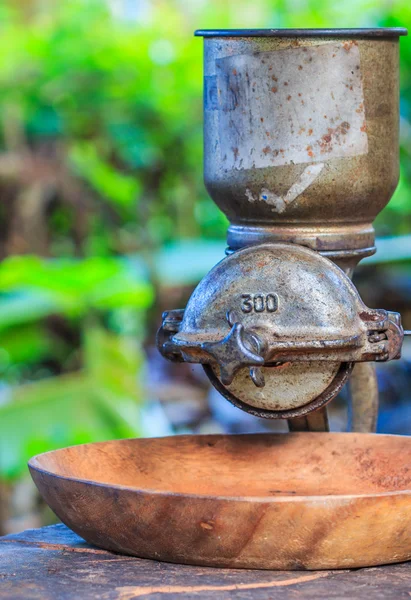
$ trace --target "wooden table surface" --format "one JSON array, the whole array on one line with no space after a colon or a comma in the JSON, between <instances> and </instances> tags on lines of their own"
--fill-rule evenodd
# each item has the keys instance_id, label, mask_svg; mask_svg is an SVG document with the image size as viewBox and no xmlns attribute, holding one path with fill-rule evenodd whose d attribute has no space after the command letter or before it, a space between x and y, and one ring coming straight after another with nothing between
<instances>
[{"instance_id":1,"label":"wooden table surface","mask_svg":"<svg viewBox=\"0 0 411 600\"><path fill-rule=\"evenodd\" d=\"M411 599L411 563L348 571L284 572L213 569L170 564L117 555L88 545L79 537L63 525L56 525L0 538L0 600L24 599L55 600L75 599L132 600L136 598L155 600L182 599L231 599L252 600L268 599L295 600L300 598L317 599L365 599L370 600Z\"/></svg>"}]
</instances>

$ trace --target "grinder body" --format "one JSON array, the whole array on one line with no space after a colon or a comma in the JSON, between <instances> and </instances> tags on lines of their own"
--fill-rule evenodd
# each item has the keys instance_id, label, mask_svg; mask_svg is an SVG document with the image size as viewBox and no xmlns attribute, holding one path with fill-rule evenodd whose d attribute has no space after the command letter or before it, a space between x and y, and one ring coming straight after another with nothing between
<instances>
[{"instance_id":1,"label":"grinder body","mask_svg":"<svg viewBox=\"0 0 411 600\"><path fill-rule=\"evenodd\" d=\"M202 31L196 33L205 37L204 114L204 167L206 188L229 220L227 256L207 274L192 295L185 310L165 312L158 336L159 352L171 360L201 363L214 386L231 402L256 416L299 420L323 408L342 388L357 363L369 363L400 358L404 333L398 313L366 308L350 278L358 260L375 252L373 220L390 199L399 178L398 136L398 40L404 29L378 30L270 30L242 32Z\"/></svg>"}]
</instances>

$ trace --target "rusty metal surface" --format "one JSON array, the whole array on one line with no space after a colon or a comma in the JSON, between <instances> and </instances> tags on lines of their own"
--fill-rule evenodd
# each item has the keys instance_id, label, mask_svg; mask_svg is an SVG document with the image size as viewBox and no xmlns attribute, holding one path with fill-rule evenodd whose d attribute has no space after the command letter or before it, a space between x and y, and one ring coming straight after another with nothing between
<instances>
[{"instance_id":1,"label":"rusty metal surface","mask_svg":"<svg viewBox=\"0 0 411 600\"><path fill-rule=\"evenodd\" d=\"M318 361L303 362L293 361L281 362L276 366L266 366L258 368L264 380L264 385L258 387L252 384L249 370L244 368L237 373L231 383L225 384L228 392L239 400L251 407L268 411L290 411L308 404L324 390L328 389L331 384L334 389L334 381L342 363ZM219 367L213 366L214 374L221 379Z\"/></svg>"},{"instance_id":2,"label":"rusty metal surface","mask_svg":"<svg viewBox=\"0 0 411 600\"><path fill-rule=\"evenodd\" d=\"M254 354L263 356L265 365L280 361L308 361L317 360L331 362L339 361L386 360L394 358L401 348L401 331L392 314L382 310L370 309L365 306L350 279L333 263L315 252L301 246L290 244L268 244L245 248L227 257L214 267L196 288L188 303L179 329L170 341L170 349L182 350L185 360L196 362L228 363L226 349L235 352L239 346L242 331L247 332L260 341L260 350L254 349ZM224 382L230 383L236 370L234 364L242 365L238 356ZM259 359L252 363L257 366L261 363ZM237 329L236 323L243 327Z\"/></svg>"},{"instance_id":3,"label":"rusty metal surface","mask_svg":"<svg viewBox=\"0 0 411 600\"><path fill-rule=\"evenodd\" d=\"M324 28L306 29L302 28L288 29L239 29L197 30L194 35L201 37L276 37L295 37L299 38L310 37L329 37L336 38L341 37L345 38L358 37L370 38L393 37L397 37L407 35L407 29L400 27L392 27L388 28Z\"/></svg>"},{"instance_id":4,"label":"rusty metal surface","mask_svg":"<svg viewBox=\"0 0 411 600\"><path fill-rule=\"evenodd\" d=\"M307 431L318 432L329 432L330 430L327 407L325 406L303 417L288 420L289 432Z\"/></svg>"},{"instance_id":5,"label":"rusty metal surface","mask_svg":"<svg viewBox=\"0 0 411 600\"><path fill-rule=\"evenodd\" d=\"M179 355L186 361L211 365L207 372L213 383L228 400L256 414L276 418L296 416L323 405L334 397L346 379L350 368L340 366L354 361L387 360L399 355L402 341L402 330L399 317L386 311L370 309L364 305L349 277L331 261L304 247L290 244L267 244L246 248L228 256L209 272L193 293L184 312L174 311L164 314L164 331L159 337L161 353L177 360Z\"/></svg>"},{"instance_id":6,"label":"rusty metal surface","mask_svg":"<svg viewBox=\"0 0 411 600\"><path fill-rule=\"evenodd\" d=\"M229 245L234 248L263 241L295 241L319 250L359 249L373 247L372 221L389 200L398 182L398 37L355 37L355 32L335 39L318 31L315 37L230 37L205 39L205 106L204 115L205 155L205 182L210 195L231 221L228 237Z\"/></svg>"},{"instance_id":7,"label":"rusty metal surface","mask_svg":"<svg viewBox=\"0 0 411 600\"><path fill-rule=\"evenodd\" d=\"M288 419L290 424L292 419L308 418L312 414L326 406L329 402L335 398L345 385L352 371L353 363L341 363L335 376L326 387L315 382L310 381L311 373L305 373L305 380L311 392L312 400L304 404L304 398L295 397L294 407L284 408L284 398L274 393L272 397L268 397L263 406L257 400L252 405L253 391L251 385L246 385L245 389L236 388L234 393L230 391L230 386L224 386L212 367L204 364L204 369L211 382L221 395L235 406L257 417L271 419ZM305 384L300 373L290 381L290 388ZM327 364L321 367L327 372ZM275 384L271 388L275 391ZM316 383L317 387L313 388Z\"/></svg>"},{"instance_id":8,"label":"rusty metal surface","mask_svg":"<svg viewBox=\"0 0 411 600\"><path fill-rule=\"evenodd\" d=\"M367 433L376 431L378 414L379 400L378 384L375 367L374 363L357 363L354 368L349 385L351 399L352 409L351 430L355 432L363 432Z\"/></svg>"},{"instance_id":9,"label":"rusty metal surface","mask_svg":"<svg viewBox=\"0 0 411 600\"><path fill-rule=\"evenodd\" d=\"M405 28L382 29L197 31L195 35L204 36L204 160L205 182L211 197L229 218L227 258L210 271L194 292L185 310L165 313L157 341L161 353L170 360L202 363L212 383L229 401L253 414L274 418L299 418L294 427L308 428L311 411L321 409L344 385L354 363L399 359L404 333L398 313L366 308L349 278L360 259L375 252L373 220L388 202L397 184L399 171L398 140L398 41ZM365 429L370 430L376 409L375 392L368 396L358 374L353 383L356 414L366 421ZM368 367L358 368L357 373L372 373ZM327 429L326 418L318 421Z\"/></svg>"}]
</instances>

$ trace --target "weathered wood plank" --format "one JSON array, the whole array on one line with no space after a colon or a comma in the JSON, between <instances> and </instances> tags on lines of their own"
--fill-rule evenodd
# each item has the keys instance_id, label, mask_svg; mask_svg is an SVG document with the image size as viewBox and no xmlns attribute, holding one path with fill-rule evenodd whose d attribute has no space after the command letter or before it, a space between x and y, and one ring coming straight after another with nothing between
<instances>
[{"instance_id":1,"label":"weathered wood plank","mask_svg":"<svg viewBox=\"0 0 411 600\"><path fill-rule=\"evenodd\" d=\"M53 549L57 546L61 546L65 548L69 548L75 551L76 549L86 551L96 552L106 554L112 554L109 552L98 548L89 544L82 538L67 527L61 523L56 525L48 526L38 529L32 529L24 531L20 533L0 537L0 543L18 542L19 543L41 547L44 546Z\"/></svg>"},{"instance_id":2,"label":"weathered wood plank","mask_svg":"<svg viewBox=\"0 0 411 600\"><path fill-rule=\"evenodd\" d=\"M66 600L75 598L113 600L131 600L138 598L153 600L184 599L194 598L199 600L218 599L258 600L267 599L295 600L301 598L324 600L335 599L367 599L380 600L409 599L411 595L411 563L351 571L281 572L218 569L169 564L117 555L90 546L63 525L59 525L0 538L0 600Z\"/></svg>"}]
</instances>

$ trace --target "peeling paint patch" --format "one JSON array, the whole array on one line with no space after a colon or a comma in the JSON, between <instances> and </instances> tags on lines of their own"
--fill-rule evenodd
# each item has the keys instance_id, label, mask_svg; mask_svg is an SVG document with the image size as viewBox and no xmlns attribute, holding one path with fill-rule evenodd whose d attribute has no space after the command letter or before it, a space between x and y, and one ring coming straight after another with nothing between
<instances>
[{"instance_id":1,"label":"peeling paint patch","mask_svg":"<svg viewBox=\"0 0 411 600\"><path fill-rule=\"evenodd\" d=\"M281 213L285 211L286 207L285 199L268 190L264 188L261 191L259 199L265 202L272 207L275 212Z\"/></svg>"},{"instance_id":2,"label":"peeling paint patch","mask_svg":"<svg viewBox=\"0 0 411 600\"><path fill-rule=\"evenodd\" d=\"M246 188L246 197L251 202L262 201L273 207L273 212L283 213L286 209L288 205L298 198L319 176L325 165L324 163L318 163L306 167L296 182L295 182L284 196L280 196L265 188L262 189L259 196L257 197L253 195L250 189Z\"/></svg>"},{"instance_id":3,"label":"peeling paint patch","mask_svg":"<svg viewBox=\"0 0 411 600\"><path fill-rule=\"evenodd\" d=\"M246 191L246 196L249 202L255 202L256 200L256 199L253 195L250 189L247 188Z\"/></svg>"},{"instance_id":4,"label":"peeling paint patch","mask_svg":"<svg viewBox=\"0 0 411 600\"><path fill-rule=\"evenodd\" d=\"M318 163L309 166L305 168L305 169L298 179L291 187L284 198L285 203L287 204L293 201L315 181L323 169L324 167L324 163Z\"/></svg>"}]
</instances>

